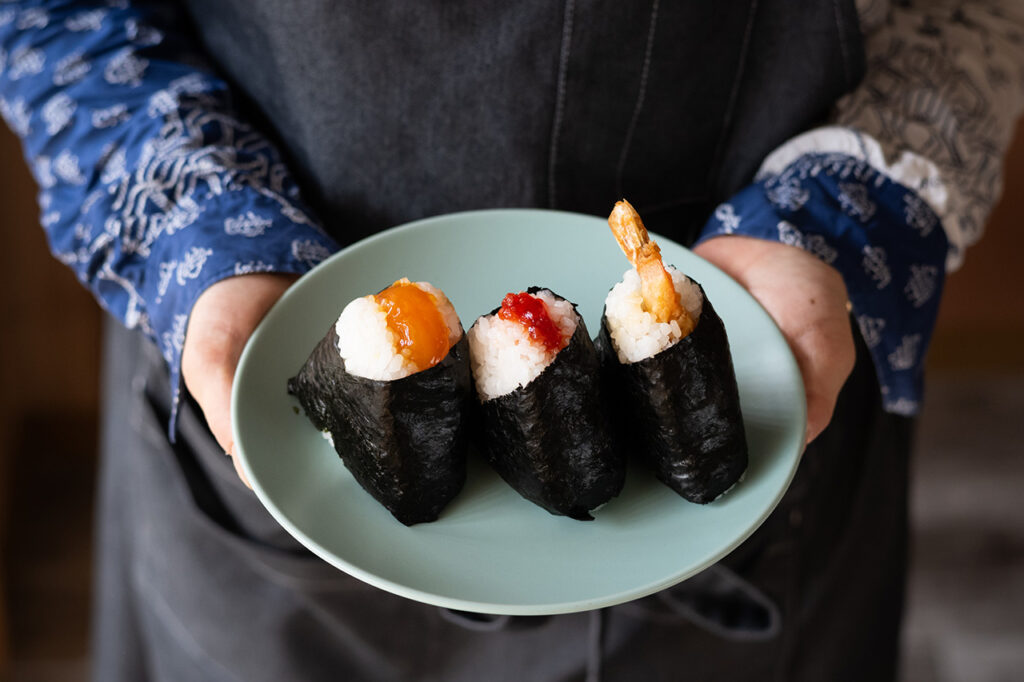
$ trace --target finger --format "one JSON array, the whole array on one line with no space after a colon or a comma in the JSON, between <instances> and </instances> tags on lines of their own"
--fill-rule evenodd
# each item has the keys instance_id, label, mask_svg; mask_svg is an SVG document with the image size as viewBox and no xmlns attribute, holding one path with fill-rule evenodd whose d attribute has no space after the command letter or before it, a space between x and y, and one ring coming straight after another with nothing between
<instances>
[{"instance_id":1,"label":"finger","mask_svg":"<svg viewBox=\"0 0 1024 682\"><path fill-rule=\"evenodd\" d=\"M243 483L252 491L253 487L247 476L241 463L241 459L235 451L232 443L232 447L227 452L228 455L232 460L236 473Z\"/></svg>"},{"instance_id":2,"label":"finger","mask_svg":"<svg viewBox=\"0 0 1024 682\"><path fill-rule=\"evenodd\" d=\"M807 402L807 426L805 436L805 444L809 444L821 434L830 422L837 400L830 394L809 390Z\"/></svg>"},{"instance_id":3,"label":"finger","mask_svg":"<svg viewBox=\"0 0 1024 682\"><path fill-rule=\"evenodd\" d=\"M853 367L855 352L848 322L837 320L830 323L810 328L795 337L788 339L804 380L807 408L807 419L806 442L811 443L831 421L840 392Z\"/></svg>"},{"instance_id":4,"label":"finger","mask_svg":"<svg viewBox=\"0 0 1024 682\"><path fill-rule=\"evenodd\" d=\"M202 396L196 396L197 402L203 406L203 412L210 430L215 439L225 453L230 454L234 448L234 443L231 419L231 395L233 383L233 377L237 364L237 357L233 360L228 360L210 367L206 379L202 384Z\"/></svg>"},{"instance_id":5,"label":"finger","mask_svg":"<svg viewBox=\"0 0 1024 682\"><path fill-rule=\"evenodd\" d=\"M193 309L187 329L182 359L182 375L189 390L202 410L210 431L222 449L229 454L234 452L231 413L231 397L234 375L242 352L249 337L267 311L294 280L296 276L286 275L254 274L225 279L213 285L202 294Z\"/></svg>"},{"instance_id":6,"label":"finger","mask_svg":"<svg viewBox=\"0 0 1024 682\"><path fill-rule=\"evenodd\" d=\"M231 398L234 374L245 342L238 339L220 339L210 338L201 347L193 364L191 376L201 376L201 380L190 382L195 385L193 396L201 407L211 433L219 445L232 460L236 473L245 485L252 490L252 485L245 474L235 447L233 435L231 413Z\"/></svg>"},{"instance_id":7,"label":"finger","mask_svg":"<svg viewBox=\"0 0 1024 682\"><path fill-rule=\"evenodd\" d=\"M204 334L196 342L192 354L183 358L183 374L188 388L201 408L211 433L226 454L233 450L233 439L230 410L233 379L243 343L214 333Z\"/></svg>"}]
</instances>

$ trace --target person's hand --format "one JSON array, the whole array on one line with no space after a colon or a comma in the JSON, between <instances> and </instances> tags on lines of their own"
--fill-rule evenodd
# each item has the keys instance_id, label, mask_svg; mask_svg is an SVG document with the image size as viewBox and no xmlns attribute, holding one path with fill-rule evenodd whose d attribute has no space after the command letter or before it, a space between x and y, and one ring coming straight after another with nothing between
<instances>
[{"instance_id":1,"label":"person's hand","mask_svg":"<svg viewBox=\"0 0 1024 682\"><path fill-rule=\"evenodd\" d=\"M185 336L182 359L182 376L188 389L202 410L212 434L226 454L232 457L236 471L244 483L251 488L234 453L230 408L233 379L240 355L248 339L269 309L298 276L267 273L256 273L232 277L215 283L202 293L193 307Z\"/></svg>"},{"instance_id":2,"label":"person's hand","mask_svg":"<svg viewBox=\"0 0 1024 682\"><path fill-rule=\"evenodd\" d=\"M775 242L737 235L722 235L710 239L694 248L695 253L716 265L744 286L775 320L793 352L802 374L807 400L808 422L806 439L808 443L818 436L831 420L839 392L853 368L855 360L855 348L847 307L847 292L841 276L835 269L800 248Z\"/></svg>"}]
</instances>

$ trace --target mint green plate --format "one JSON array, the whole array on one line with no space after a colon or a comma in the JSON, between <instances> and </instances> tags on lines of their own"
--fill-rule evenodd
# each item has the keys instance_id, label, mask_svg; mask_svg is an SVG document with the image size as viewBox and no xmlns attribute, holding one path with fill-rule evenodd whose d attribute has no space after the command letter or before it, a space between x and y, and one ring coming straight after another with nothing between
<instances>
[{"instance_id":1,"label":"mint green plate","mask_svg":"<svg viewBox=\"0 0 1024 682\"><path fill-rule=\"evenodd\" d=\"M658 237L665 259L702 283L728 329L750 450L750 464L744 479L720 500L705 506L688 503L640 469L632 466L623 493L595 513L595 521L581 522L552 515L520 497L483 463L473 458L466 487L435 522L405 528L356 483L329 444L297 409L298 402L286 393L286 385L350 299L378 291L400 277L427 281L447 292L466 327L499 304L505 293L540 284L577 303L592 336L598 328L605 294L629 266L602 218L542 210L494 210L445 215L394 228L345 249L299 280L267 315L241 356L233 391L233 429L241 462L260 500L279 522L307 548L340 569L372 585L421 602L473 612L522 615L565 613L612 605L645 596L686 579L729 553L758 527L777 504L792 479L802 451L805 428L805 402L799 370L781 334L765 311L733 280L679 245Z\"/></svg>"}]
</instances>

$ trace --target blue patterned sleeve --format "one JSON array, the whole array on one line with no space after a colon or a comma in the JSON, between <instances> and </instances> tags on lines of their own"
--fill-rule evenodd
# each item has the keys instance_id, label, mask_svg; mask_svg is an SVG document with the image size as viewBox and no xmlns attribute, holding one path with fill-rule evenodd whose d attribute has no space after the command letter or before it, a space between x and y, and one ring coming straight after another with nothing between
<instances>
[{"instance_id":1,"label":"blue patterned sleeve","mask_svg":"<svg viewBox=\"0 0 1024 682\"><path fill-rule=\"evenodd\" d=\"M924 355L937 317L948 246L947 238L936 214L917 194L855 157L833 153L802 155L779 173L761 179L716 208L701 234L701 240L724 234L739 234L783 242L802 248L834 267L842 274L860 331L872 354L886 411L909 416L918 412L922 391Z\"/></svg>"},{"instance_id":2,"label":"blue patterned sleeve","mask_svg":"<svg viewBox=\"0 0 1024 682\"><path fill-rule=\"evenodd\" d=\"M160 347L171 369L175 411L178 403L181 352L189 313L199 294L215 282L232 275L260 271L303 273L338 248L304 208L294 183L272 142L237 117L227 85L204 61L173 3L109 2L19 2L0 4L0 112L21 142L40 189L41 220L53 252L94 292L101 305L130 327L139 328Z\"/></svg>"}]
</instances>

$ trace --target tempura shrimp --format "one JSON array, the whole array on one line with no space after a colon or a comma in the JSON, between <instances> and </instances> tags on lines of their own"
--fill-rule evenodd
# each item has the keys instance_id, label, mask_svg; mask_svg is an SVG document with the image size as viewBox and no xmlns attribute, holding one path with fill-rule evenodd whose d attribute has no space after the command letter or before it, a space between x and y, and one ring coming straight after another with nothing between
<instances>
[{"instance_id":1,"label":"tempura shrimp","mask_svg":"<svg viewBox=\"0 0 1024 682\"><path fill-rule=\"evenodd\" d=\"M641 280L641 293L644 310L651 313L659 323L676 321L684 337L696 327L693 318L681 304L670 274L665 270L659 246L651 239L636 210L625 199L616 203L608 219L608 223L620 247L635 268Z\"/></svg>"}]
</instances>

